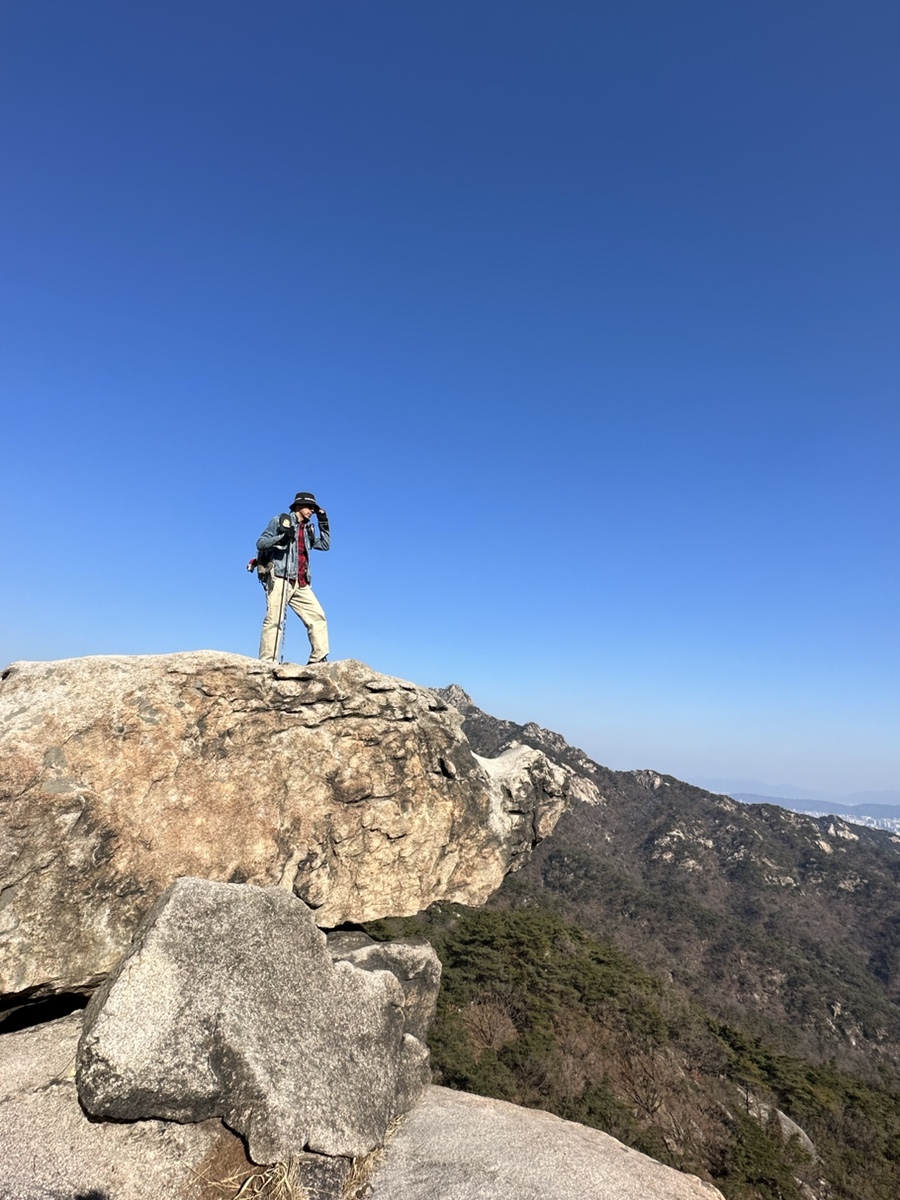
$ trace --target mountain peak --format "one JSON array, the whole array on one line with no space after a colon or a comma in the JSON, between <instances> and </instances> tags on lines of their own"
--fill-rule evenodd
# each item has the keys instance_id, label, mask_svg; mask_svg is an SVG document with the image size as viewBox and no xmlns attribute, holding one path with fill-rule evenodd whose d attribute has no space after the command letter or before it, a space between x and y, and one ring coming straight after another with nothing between
<instances>
[{"instance_id":1,"label":"mountain peak","mask_svg":"<svg viewBox=\"0 0 900 1200\"><path fill-rule=\"evenodd\" d=\"M463 712L468 708L475 707L474 702L470 696L456 683L450 683L447 687L434 689L449 705Z\"/></svg>"}]
</instances>

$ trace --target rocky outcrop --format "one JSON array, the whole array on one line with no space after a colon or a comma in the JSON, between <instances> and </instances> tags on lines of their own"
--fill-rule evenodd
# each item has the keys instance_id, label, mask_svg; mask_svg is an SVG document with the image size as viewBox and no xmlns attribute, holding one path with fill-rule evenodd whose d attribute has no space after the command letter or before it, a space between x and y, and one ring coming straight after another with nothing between
<instances>
[{"instance_id":1,"label":"rocky outcrop","mask_svg":"<svg viewBox=\"0 0 900 1200\"><path fill-rule=\"evenodd\" d=\"M389 971L396 977L404 992L403 1006L405 1031L424 1042L434 1018L441 973L440 963L431 946L425 939L414 938L377 943L366 935L357 931L348 932L341 931L327 935L327 947L333 961L345 961L360 969L371 971Z\"/></svg>"},{"instance_id":2,"label":"rocky outcrop","mask_svg":"<svg viewBox=\"0 0 900 1200\"><path fill-rule=\"evenodd\" d=\"M77 1087L82 1104L93 1116L123 1120L155 1118L198 1123L217 1116L245 1138L251 1158L261 1164L285 1161L305 1150L329 1156L361 1157L383 1143L389 1124L417 1100L431 1080L424 1037L433 1016L440 976L438 957L426 942L341 946L334 960L307 906L285 891L183 878L172 885L147 916L129 952L88 1005L77 1061Z\"/></svg>"},{"instance_id":3,"label":"rocky outcrop","mask_svg":"<svg viewBox=\"0 0 900 1200\"><path fill-rule=\"evenodd\" d=\"M152 903L179 875L287 888L313 908L320 927L415 913L439 899L479 905L552 829L564 803L565 777L537 750L521 747L490 762L473 755L457 712L433 691L382 675L353 660L306 667L266 664L237 655L199 652L160 656L100 657L14 665L2 673L0 705L0 996L25 998L95 987L117 962Z\"/></svg>"},{"instance_id":4,"label":"rocky outcrop","mask_svg":"<svg viewBox=\"0 0 900 1200\"><path fill-rule=\"evenodd\" d=\"M819 1155L812 1140L803 1128L783 1111L767 1103L746 1089L744 1096L747 1112L765 1127L769 1127L773 1119L777 1122L782 1138L786 1142L795 1137L798 1146L813 1162L818 1161Z\"/></svg>"},{"instance_id":5,"label":"rocky outcrop","mask_svg":"<svg viewBox=\"0 0 900 1200\"><path fill-rule=\"evenodd\" d=\"M721 1192L709 1183L671 1169L599 1131L540 1112L473 1095L432 1086L418 1106L405 1118L371 1180L370 1200L533 1200L570 1200L574 1197L613 1198L617 1200L722 1200Z\"/></svg>"},{"instance_id":6,"label":"rocky outcrop","mask_svg":"<svg viewBox=\"0 0 900 1200\"><path fill-rule=\"evenodd\" d=\"M572 746L559 734L531 722L522 725L492 717L479 709L469 695L456 683L436 690L437 694L462 715L466 732L473 744L482 753L497 756L519 747L528 747L545 755L565 775L569 799L592 806L602 806L607 803L599 784L600 769L583 751Z\"/></svg>"}]
</instances>

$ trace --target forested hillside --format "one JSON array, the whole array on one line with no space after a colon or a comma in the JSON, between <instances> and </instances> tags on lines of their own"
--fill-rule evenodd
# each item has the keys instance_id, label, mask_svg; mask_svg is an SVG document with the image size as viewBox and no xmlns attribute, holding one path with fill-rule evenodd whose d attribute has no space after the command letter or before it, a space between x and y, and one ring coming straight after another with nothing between
<instances>
[{"instance_id":1,"label":"forested hillside","mask_svg":"<svg viewBox=\"0 0 900 1200\"><path fill-rule=\"evenodd\" d=\"M538 747L570 771L574 797L571 810L521 873L509 879L486 911L442 905L401 925L431 939L445 964L441 1004L432 1042L436 1074L441 1082L540 1107L603 1129L664 1161L711 1179L733 1200L824 1199L897 1200L900 1183L900 838L829 818L809 818L767 805L745 806L651 771L611 772L535 724L521 727L485 715L456 687L443 692L466 716L466 730L477 751L492 755L518 741Z\"/></svg>"}]
</instances>

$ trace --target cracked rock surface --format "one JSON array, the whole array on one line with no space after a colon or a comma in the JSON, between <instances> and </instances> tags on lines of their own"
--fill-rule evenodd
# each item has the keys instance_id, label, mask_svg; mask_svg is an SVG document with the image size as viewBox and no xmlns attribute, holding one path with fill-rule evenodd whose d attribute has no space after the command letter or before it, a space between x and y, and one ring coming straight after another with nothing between
<instances>
[{"instance_id":1,"label":"cracked rock surface","mask_svg":"<svg viewBox=\"0 0 900 1200\"><path fill-rule=\"evenodd\" d=\"M251 1159L260 1164L286 1161L304 1150L330 1156L361 1157L383 1143L389 1123L414 1104L430 1082L427 1048L422 1040L434 1011L441 971L434 950L425 942L351 948L334 958L308 907L285 891L183 878L171 886L146 917L129 952L88 1005L78 1050L76 1080L80 1101L92 1116L117 1120L157 1118L196 1123L220 1116L229 1128L245 1137Z\"/></svg>"},{"instance_id":2,"label":"cracked rock surface","mask_svg":"<svg viewBox=\"0 0 900 1200\"><path fill-rule=\"evenodd\" d=\"M14 664L0 676L0 994L27 999L97 986L123 954L143 917L165 888L180 876L287 888L310 905L321 928L419 912L437 899L480 905L552 829L564 806L565 778L540 752L522 746L489 761L474 755L461 728L461 716L432 690L380 674L353 660L310 666L268 664L238 655L206 651L158 656L101 657Z\"/></svg>"}]
</instances>

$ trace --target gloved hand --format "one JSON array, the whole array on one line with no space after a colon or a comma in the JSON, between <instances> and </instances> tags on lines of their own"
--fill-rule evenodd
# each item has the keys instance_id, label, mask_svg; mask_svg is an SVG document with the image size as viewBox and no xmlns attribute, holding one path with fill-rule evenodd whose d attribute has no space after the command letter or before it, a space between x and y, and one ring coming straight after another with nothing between
<instances>
[{"instance_id":1,"label":"gloved hand","mask_svg":"<svg viewBox=\"0 0 900 1200\"><path fill-rule=\"evenodd\" d=\"M290 516L283 513L278 522L278 531L280 536L280 540L290 542L294 536L294 528Z\"/></svg>"}]
</instances>

